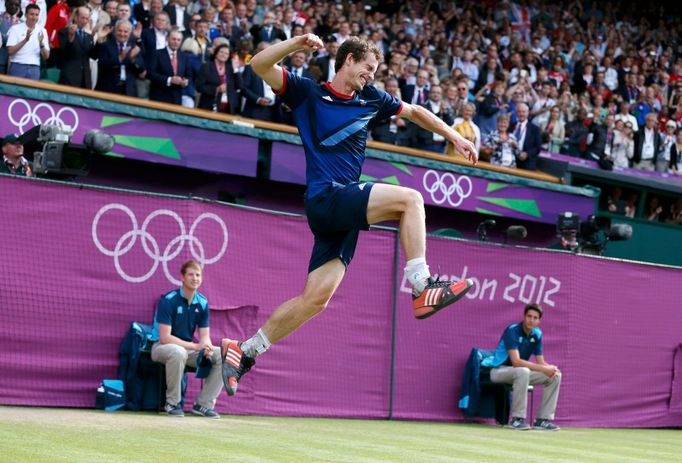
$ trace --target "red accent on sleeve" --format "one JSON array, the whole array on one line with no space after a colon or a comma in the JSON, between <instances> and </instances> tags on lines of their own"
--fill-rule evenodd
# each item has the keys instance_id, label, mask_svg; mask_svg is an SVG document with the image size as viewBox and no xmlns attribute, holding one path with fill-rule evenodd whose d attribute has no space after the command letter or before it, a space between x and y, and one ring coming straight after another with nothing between
<instances>
[{"instance_id":1,"label":"red accent on sleeve","mask_svg":"<svg viewBox=\"0 0 682 463\"><path fill-rule=\"evenodd\" d=\"M273 90L275 94L279 96L283 95L286 89L287 79L287 74L285 69L283 68L282 67L283 79L283 84L281 88L277 91L274 91L274 88Z\"/></svg>"},{"instance_id":2,"label":"red accent on sleeve","mask_svg":"<svg viewBox=\"0 0 682 463\"><path fill-rule=\"evenodd\" d=\"M403 108L403 103L401 100L400 105L395 115L397 116L398 115L402 112Z\"/></svg>"}]
</instances>

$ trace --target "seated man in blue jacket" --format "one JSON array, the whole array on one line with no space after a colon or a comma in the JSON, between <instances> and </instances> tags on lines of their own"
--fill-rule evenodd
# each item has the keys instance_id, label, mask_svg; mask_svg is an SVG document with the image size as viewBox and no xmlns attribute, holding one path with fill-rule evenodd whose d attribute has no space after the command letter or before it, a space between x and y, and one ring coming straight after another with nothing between
<instances>
[{"instance_id":1,"label":"seated man in blue jacket","mask_svg":"<svg viewBox=\"0 0 682 463\"><path fill-rule=\"evenodd\" d=\"M557 366L546 363L543 355L542 338L542 333L538 327L543 315L543 309L538 304L527 304L524 310L524 318L522 322L509 325L503 333L494 356L483 361L483 365L493 367L490 372L491 382L513 384L510 428L526 431L531 428L526 419L528 385L543 385L544 389L541 407L532 428L542 430L556 431L560 428L551 422L555 415L561 380L561 373ZM535 362L530 361L531 354L535 356Z\"/></svg>"},{"instance_id":2,"label":"seated man in blue jacket","mask_svg":"<svg viewBox=\"0 0 682 463\"><path fill-rule=\"evenodd\" d=\"M169 416L182 417L184 413L180 405L181 397L181 383L186 365L197 367L201 355L210 360L212 367L204 383L198 398L192 409L192 413L209 418L221 418L214 409L215 401L222 388L222 361L220 347L213 346L210 338L208 301L198 290L202 282L202 270L200 264L192 259L182 264L181 271L182 287L169 292L162 297L158 305L154 323L155 334L160 340L152 346L151 353L152 360L165 364L167 388L165 410ZM199 342L194 342L193 336L197 326L199 330Z\"/></svg>"}]
</instances>

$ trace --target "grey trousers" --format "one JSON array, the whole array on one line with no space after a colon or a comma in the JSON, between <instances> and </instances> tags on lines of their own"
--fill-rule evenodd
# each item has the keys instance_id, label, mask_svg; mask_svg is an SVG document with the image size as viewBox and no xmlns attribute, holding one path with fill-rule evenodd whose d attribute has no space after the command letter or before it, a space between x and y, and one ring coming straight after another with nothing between
<instances>
[{"instance_id":1,"label":"grey trousers","mask_svg":"<svg viewBox=\"0 0 682 463\"><path fill-rule=\"evenodd\" d=\"M668 171L668 169L670 161L668 160L663 159L659 158L656 162L655 170L658 172L663 172L663 173ZM662 157L662 154L659 154L660 157Z\"/></svg>"},{"instance_id":2,"label":"grey trousers","mask_svg":"<svg viewBox=\"0 0 682 463\"><path fill-rule=\"evenodd\" d=\"M196 367L199 352L189 351L177 344L161 344L157 342L152 346L151 355L152 360L164 364L166 372L166 402L176 406L181 400L181 382L185 366ZM214 408L216 400L222 388L222 370L221 351L220 347L214 347L213 354L211 360L213 365L210 374L205 380L197 401L199 405L210 409Z\"/></svg>"},{"instance_id":3,"label":"grey trousers","mask_svg":"<svg viewBox=\"0 0 682 463\"><path fill-rule=\"evenodd\" d=\"M502 366L504 367L495 368L490 371L490 375L492 383L504 383L513 385L512 396L511 417L515 417L526 418L527 412L527 396L528 385L540 385L544 386L541 405L537 417L539 419L546 419L553 420L555 416L555 412L557 404L561 380L561 373L557 373L554 377L550 378L543 373L532 371L528 368L524 367L520 367Z\"/></svg>"},{"instance_id":4,"label":"grey trousers","mask_svg":"<svg viewBox=\"0 0 682 463\"><path fill-rule=\"evenodd\" d=\"M143 99L149 99L150 87L150 79L140 79L136 79L137 97Z\"/></svg>"},{"instance_id":5,"label":"grey trousers","mask_svg":"<svg viewBox=\"0 0 682 463\"><path fill-rule=\"evenodd\" d=\"M654 161L651 159L647 159L649 160L642 160L638 163L634 165L634 167L641 170L650 171L654 171L655 169Z\"/></svg>"}]
</instances>

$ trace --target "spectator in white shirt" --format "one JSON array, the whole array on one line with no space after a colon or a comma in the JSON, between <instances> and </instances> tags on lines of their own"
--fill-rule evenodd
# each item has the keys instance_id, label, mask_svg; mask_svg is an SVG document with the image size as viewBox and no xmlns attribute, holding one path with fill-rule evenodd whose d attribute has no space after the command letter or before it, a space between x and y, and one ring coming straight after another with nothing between
<instances>
[{"instance_id":1,"label":"spectator in white shirt","mask_svg":"<svg viewBox=\"0 0 682 463\"><path fill-rule=\"evenodd\" d=\"M102 11L102 6L103 0L90 0L87 4L91 11L91 16L90 18L91 26L94 30L98 22L99 16Z\"/></svg>"},{"instance_id":2,"label":"spectator in white shirt","mask_svg":"<svg viewBox=\"0 0 682 463\"><path fill-rule=\"evenodd\" d=\"M643 170L651 171L655 170L656 162L660 145L660 135L657 126L657 117L655 113L647 113L645 121L645 126L638 132L635 144L634 162L636 168Z\"/></svg>"},{"instance_id":3,"label":"spectator in white shirt","mask_svg":"<svg viewBox=\"0 0 682 463\"><path fill-rule=\"evenodd\" d=\"M343 44L347 39L351 37L351 31L349 22L345 21L339 25L339 31L333 34L337 41L339 45Z\"/></svg>"},{"instance_id":4,"label":"spectator in white shirt","mask_svg":"<svg viewBox=\"0 0 682 463\"><path fill-rule=\"evenodd\" d=\"M609 157L610 160L614 163L614 167L623 168L628 168L634 153L634 145L632 124L629 122L625 123L622 119L616 121L613 142Z\"/></svg>"},{"instance_id":5,"label":"spectator in white shirt","mask_svg":"<svg viewBox=\"0 0 682 463\"><path fill-rule=\"evenodd\" d=\"M604 83L612 92L616 90L618 86L618 73L616 69L612 65L612 60L610 56L606 56L603 60L603 68L597 69L604 72Z\"/></svg>"},{"instance_id":6,"label":"spectator in white shirt","mask_svg":"<svg viewBox=\"0 0 682 463\"><path fill-rule=\"evenodd\" d=\"M468 49L464 51L462 59L457 63L453 63L453 67L459 67L462 71L469 79L469 89L473 89L477 80L479 76L479 69L477 65L473 61L473 56L472 51Z\"/></svg>"},{"instance_id":7,"label":"spectator in white shirt","mask_svg":"<svg viewBox=\"0 0 682 463\"><path fill-rule=\"evenodd\" d=\"M29 4L26 8L26 22L14 25L10 29L8 33L7 45L8 53L10 58L9 75L19 77L35 80L40 80L40 61L41 57L47 61L50 51L46 30L37 24L40 14L40 7L35 4Z\"/></svg>"},{"instance_id":8,"label":"spectator in white shirt","mask_svg":"<svg viewBox=\"0 0 682 463\"><path fill-rule=\"evenodd\" d=\"M623 102L620 107L620 111L615 117L616 121L622 120L625 124L630 123L634 132L638 132L639 128L636 117L630 113L630 106L628 102Z\"/></svg>"}]
</instances>

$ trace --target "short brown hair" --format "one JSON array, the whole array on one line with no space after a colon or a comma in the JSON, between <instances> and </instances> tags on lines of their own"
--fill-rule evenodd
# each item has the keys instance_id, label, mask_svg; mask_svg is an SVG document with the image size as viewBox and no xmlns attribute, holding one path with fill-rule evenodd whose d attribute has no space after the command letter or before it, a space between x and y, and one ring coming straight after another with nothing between
<instances>
[{"instance_id":1,"label":"short brown hair","mask_svg":"<svg viewBox=\"0 0 682 463\"><path fill-rule=\"evenodd\" d=\"M532 310L537 311L541 319L543 315L543 310L539 304L527 304L525 307L524 312L524 316L526 315L529 310Z\"/></svg>"},{"instance_id":2,"label":"short brown hair","mask_svg":"<svg viewBox=\"0 0 682 463\"><path fill-rule=\"evenodd\" d=\"M184 275L189 267L193 268L197 270L202 271L202 268L199 262L195 260L187 260L181 267L181 274Z\"/></svg>"},{"instance_id":3,"label":"short brown hair","mask_svg":"<svg viewBox=\"0 0 682 463\"><path fill-rule=\"evenodd\" d=\"M350 53L355 61L362 61L366 57L368 53L373 53L379 62L383 62L383 54L374 43L370 42L363 38L355 37L351 37L342 43L337 53L335 64L335 72L339 72Z\"/></svg>"}]
</instances>

